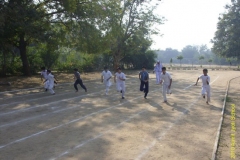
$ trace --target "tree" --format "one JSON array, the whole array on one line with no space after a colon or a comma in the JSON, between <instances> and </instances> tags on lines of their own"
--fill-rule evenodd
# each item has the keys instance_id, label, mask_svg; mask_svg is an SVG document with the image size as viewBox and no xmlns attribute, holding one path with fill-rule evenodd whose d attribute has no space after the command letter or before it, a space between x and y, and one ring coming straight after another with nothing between
<instances>
[{"instance_id":1,"label":"tree","mask_svg":"<svg viewBox=\"0 0 240 160\"><path fill-rule=\"evenodd\" d=\"M181 60L184 58L182 57L184 56L181 55L177 56L177 58L180 62L180 67L181 65Z\"/></svg>"},{"instance_id":2,"label":"tree","mask_svg":"<svg viewBox=\"0 0 240 160\"><path fill-rule=\"evenodd\" d=\"M211 67L211 64L213 60L211 59L209 59L208 62Z\"/></svg>"},{"instance_id":3,"label":"tree","mask_svg":"<svg viewBox=\"0 0 240 160\"><path fill-rule=\"evenodd\" d=\"M11 46L10 49L15 47L19 49L19 51L22 62L23 73L26 75L30 75L31 73L28 59L27 48L30 44L38 43L42 41L46 38L46 32L50 30L52 26L51 24L56 24L61 23L65 25L68 30L71 30L70 26L72 21L76 21L80 17L86 19L88 18L88 22L92 22L92 15L97 13L92 11L91 4L95 2L95 0L91 1L75 0L57 0L53 1L47 0L41 0L37 1L33 0L10 0L8 1L1 1L0 6L0 17L1 21L0 30L0 41L4 46ZM86 18L86 14L90 15ZM80 6L85 5L85 8ZM61 38L65 38L63 35ZM93 14L88 14L90 12ZM4 48L6 51L6 47Z\"/></svg>"},{"instance_id":4,"label":"tree","mask_svg":"<svg viewBox=\"0 0 240 160\"><path fill-rule=\"evenodd\" d=\"M204 58L204 56L199 56L198 59L199 59L201 63L201 68L202 66L202 61Z\"/></svg>"},{"instance_id":5,"label":"tree","mask_svg":"<svg viewBox=\"0 0 240 160\"><path fill-rule=\"evenodd\" d=\"M233 62L238 60L236 59L238 58L230 57L228 58L226 58L227 63L228 62L230 67L231 67Z\"/></svg>"},{"instance_id":6,"label":"tree","mask_svg":"<svg viewBox=\"0 0 240 160\"><path fill-rule=\"evenodd\" d=\"M172 66L172 63L173 61L171 57L170 62L170 66Z\"/></svg>"},{"instance_id":7,"label":"tree","mask_svg":"<svg viewBox=\"0 0 240 160\"><path fill-rule=\"evenodd\" d=\"M219 56L228 58L229 57L234 57L238 58L239 61L240 57L240 32L239 27L240 29L240 0L231 0L232 4L230 5L226 5L225 8L227 11L219 17L219 21L217 26L217 30L214 37L211 41L213 44L213 52Z\"/></svg>"},{"instance_id":8,"label":"tree","mask_svg":"<svg viewBox=\"0 0 240 160\"><path fill-rule=\"evenodd\" d=\"M110 41L110 45L109 47L113 56L113 65L115 69L119 66L119 62L123 59L125 54L124 51L129 45L128 39L134 38L134 35L139 34L140 31L144 36L145 39L149 39L150 35L154 34L158 34L158 31L151 27L156 24L162 24L162 19L155 14L154 11L156 8L156 6L153 6L151 2L153 0L131 0L133 1L126 0L123 1L108 1L112 3L110 3L105 6L106 11L106 15L104 23L102 23L102 28L106 28L105 37L109 43Z\"/></svg>"}]
</instances>

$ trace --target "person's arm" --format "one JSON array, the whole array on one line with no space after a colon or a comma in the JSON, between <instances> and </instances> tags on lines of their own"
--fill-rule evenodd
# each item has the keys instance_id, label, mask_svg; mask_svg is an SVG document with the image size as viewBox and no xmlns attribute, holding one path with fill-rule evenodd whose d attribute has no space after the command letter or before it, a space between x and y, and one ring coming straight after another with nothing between
<instances>
[{"instance_id":1,"label":"person's arm","mask_svg":"<svg viewBox=\"0 0 240 160\"><path fill-rule=\"evenodd\" d=\"M49 79L44 79L46 80L42 83L44 83Z\"/></svg>"},{"instance_id":2,"label":"person's arm","mask_svg":"<svg viewBox=\"0 0 240 160\"><path fill-rule=\"evenodd\" d=\"M123 78L119 78L120 80L125 81L126 78L124 73L123 75Z\"/></svg>"},{"instance_id":3,"label":"person's arm","mask_svg":"<svg viewBox=\"0 0 240 160\"><path fill-rule=\"evenodd\" d=\"M111 79L112 77L112 75L110 71L109 72L109 79L108 77L107 81Z\"/></svg>"},{"instance_id":4,"label":"person's arm","mask_svg":"<svg viewBox=\"0 0 240 160\"><path fill-rule=\"evenodd\" d=\"M195 86L197 86L198 80L199 82L199 76L196 82Z\"/></svg>"},{"instance_id":5,"label":"person's arm","mask_svg":"<svg viewBox=\"0 0 240 160\"><path fill-rule=\"evenodd\" d=\"M101 82L103 82L103 75L101 75Z\"/></svg>"},{"instance_id":6,"label":"person's arm","mask_svg":"<svg viewBox=\"0 0 240 160\"><path fill-rule=\"evenodd\" d=\"M170 84L168 88L170 89L171 88L172 80L171 78L170 80Z\"/></svg>"},{"instance_id":7,"label":"person's arm","mask_svg":"<svg viewBox=\"0 0 240 160\"><path fill-rule=\"evenodd\" d=\"M139 72L139 80L141 80L141 72Z\"/></svg>"},{"instance_id":8,"label":"person's arm","mask_svg":"<svg viewBox=\"0 0 240 160\"><path fill-rule=\"evenodd\" d=\"M40 75L41 77L41 81L43 81L43 76L42 71Z\"/></svg>"},{"instance_id":9,"label":"person's arm","mask_svg":"<svg viewBox=\"0 0 240 160\"><path fill-rule=\"evenodd\" d=\"M107 80L107 81L111 79L112 78L112 74Z\"/></svg>"}]
</instances>

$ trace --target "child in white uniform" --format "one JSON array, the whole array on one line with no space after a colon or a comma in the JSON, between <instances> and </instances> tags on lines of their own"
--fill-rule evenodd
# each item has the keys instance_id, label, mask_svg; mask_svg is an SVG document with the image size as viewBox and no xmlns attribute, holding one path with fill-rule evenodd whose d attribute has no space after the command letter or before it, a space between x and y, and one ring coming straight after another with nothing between
<instances>
[{"instance_id":1,"label":"child in white uniform","mask_svg":"<svg viewBox=\"0 0 240 160\"><path fill-rule=\"evenodd\" d=\"M42 69L41 74L41 81L44 81L44 86L46 92L48 89L48 85L49 81L46 81L47 77L47 69L46 71L45 67L41 67L41 71Z\"/></svg>"},{"instance_id":2,"label":"child in white uniform","mask_svg":"<svg viewBox=\"0 0 240 160\"><path fill-rule=\"evenodd\" d=\"M205 98L205 94L207 94L207 99L206 103L208 104L210 101L210 89L211 91L210 86L210 76L207 75L208 71L207 69L203 69L203 75L199 76L195 85L197 85L197 84L200 78L202 81L202 88L201 93L203 97L204 98Z\"/></svg>"},{"instance_id":3,"label":"child in white uniform","mask_svg":"<svg viewBox=\"0 0 240 160\"><path fill-rule=\"evenodd\" d=\"M101 81L104 82L106 89L105 95L108 95L109 88L111 85L112 84L110 80L112 78L112 74L108 69L108 67L104 67L104 70L101 75Z\"/></svg>"},{"instance_id":4,"label":"child in white uniform","mask_svg":"<svg viewBox=\"0 0 240 160\"><path fill-rule=\"evenodd\" d=\"M171 90L170 90L172 82L172 80L171 75L167 72L166 71L166 67L162 67L162 72L160 76L161 80L160 79L160 84L164 84L162 86L162 92L165 104L167 101L166 93L167 94L171 94Z\"/></svg>"},{"instance_id":5,"label":"child in white uniform","mask_svg":"<svg viewBox=\"0 0 240 160\"><path fill-rule=\"evenodd\" d=\"M126 78L125 74L121 72L121 68L118 68L117 71L117 73L115 73L114 80L115 84L116 82L117 91L120 91L122 94L122 99L126 98L124 97L125 95L125 82Z\"/></svg>"},{"instance_id":6,"label":"child in white uniform","mask_svg":"<svg viewBox=\"0 0 240 160\"><path fill-rule=\"evenodd\" d=\"M48 85L47 88L53 96L55 93L53 89L54 85L54 76L52 75L50 70L47 70L47 78L46 76L47 80L46 78L45 82L48 81Z\"/></svg>"},{"instance_id":7,"label":"child in white uniform","mask_svg":"<svg viewBox=\"0 0 240 160\"><path fill-rule=\"evenodd\" d=\"M160 76L161 78L162 69L162 65L159 60L158 60L154 68L153 72L155 72L156 76L156 84L159 84L161 80Z\"/></svg>"}]
</instances>

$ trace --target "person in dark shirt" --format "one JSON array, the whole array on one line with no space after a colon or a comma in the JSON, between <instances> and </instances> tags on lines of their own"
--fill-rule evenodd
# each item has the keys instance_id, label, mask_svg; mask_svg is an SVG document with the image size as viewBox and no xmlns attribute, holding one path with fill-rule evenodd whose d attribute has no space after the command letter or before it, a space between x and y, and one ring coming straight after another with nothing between
<instances>
[{"instance_id":1,"label":"person in dark shirt","mask_svg":"<svg viewBox=\"0 0 240 160\"><path fill-rule=\"evenodd\" d=\"M78 92L78 88L77 85L80 84L80 85L85 91L86 92L87 92L87 88L83 85L82 79L80 77L80 72L79 74L78 69L75 68L74 70L75 72L74 73L74 77L76 80L74 84L74 89L75 87L76 92Z\"/></svg>"},{"instance_id":2,"label":"person in dark shirt","mask_svg":"<svg viewBox=\"0 0 240 160\"><path fill-rule=\"evenodd\" d=\"M149 91L149 75L147 71L146 70L145 65L144 67L143 65L142 70L139 74L139 78L141 82L140 85L140 91L144 91L145 94L144 95L145 100Z\"/></svg>"}]
</instances>

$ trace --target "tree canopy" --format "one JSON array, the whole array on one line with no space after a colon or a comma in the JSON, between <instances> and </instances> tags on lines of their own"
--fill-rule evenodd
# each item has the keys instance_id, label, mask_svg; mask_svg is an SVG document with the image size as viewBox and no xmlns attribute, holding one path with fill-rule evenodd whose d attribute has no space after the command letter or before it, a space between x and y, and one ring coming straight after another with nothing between
<instances>
[{"instance_id":1,"label":"tree canopy","mask_svg":"<svg viewBox=\"0 0 240 160\"><path fill-rule=\"evenodd\" d=\"M240 59L240 10L240 0L231 0L232 4L231 5L227 5L225 6L226 12L219 17L219 21L217 27L217 31L215 32L215 36L212 40L213 46L213 52L218 55L224 57L229 58L227 57L232 57Z\"/></svg>"},{"instance_id":2,"label":"tree canopy","mask_svg":"<svg viewBox=\"0 0 240 160\"><path fill-rule=\"evenodd\" d=\"M131 55L136 54L140 54L150 53L148 50L152 42L149 36L160 32L152 26L164 23L162 18L153 13L156 8L156 3L151 0L112 0L110 1L100 0L10 0L4 0L0 2L0 58L3 60L1 66L1 73L5 74L11 66L7 63L8 61L22 63L20 68L25 75L30 75L33 68L40 67L36 65L44 65L48 67L57 66L61 68L68 68L60 65L67 65L69 68L77 64L76 60L82 63L87 63L86 68L96 64L89 61L94 54L97 55L92 60L100 59L101 61L108 60L107 64L111 63L115 67L119 65Z\"/></svg>"}]
</instances>

